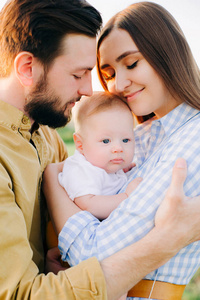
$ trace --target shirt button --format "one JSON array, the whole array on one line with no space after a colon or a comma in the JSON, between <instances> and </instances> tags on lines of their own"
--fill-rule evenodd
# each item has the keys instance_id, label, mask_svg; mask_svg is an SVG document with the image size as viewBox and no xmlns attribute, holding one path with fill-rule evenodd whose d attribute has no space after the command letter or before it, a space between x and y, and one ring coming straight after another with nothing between
<instances>
[{"instance_id":1,"label":"shirt button","mask_svg":"<svg viewBox=\"0 0 200 300\"><path fill-rule=\"evenodd\" d=\"M22 122L25 126L28 122L28 117L24 116L23 115Z\"/></svg>"},{"instance_id":2,"label":"shirt button","mask_svg":"<svg viewBox=\"0 0 200 300\"><path fill-rule=\"evenodd\" d=\"M11 128L14 132L15 131L17 130L17 126L13 124L12 123Z\"/></svg>"}]
</instances>

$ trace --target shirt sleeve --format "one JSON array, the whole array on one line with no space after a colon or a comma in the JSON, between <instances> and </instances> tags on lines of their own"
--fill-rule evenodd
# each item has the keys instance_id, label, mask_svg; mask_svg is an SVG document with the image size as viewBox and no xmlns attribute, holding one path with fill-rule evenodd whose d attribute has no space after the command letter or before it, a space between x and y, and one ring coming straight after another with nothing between
<instances>
[{"instance_id":1,"label":"shirt sleeve","mask_svg":"<svg viewBox=\"0 0 200 300\"><path fill-rule=\"evenodd\" d=\"M26 226L25 218L20 207L15 198L19 197L18 193L14 194L12 180L5 167L5 158L3 163L1 158L0 165L0 229L0 279L0 299L33 300L44 299L59 300L84 299L107 299L105 280L99 263L96 258L90 259L75 267L61 272L57 275L50 273L47 275L39 274L39 269L34 260L37 260L33 253L31 246L34 248L34 244L30 244L28 237L30 226ZM15 189L23 189L19 186L15 185ZM23 201L19 203L23 205ZM29 210L31 209L29 204ZM25 200L24 205L26 205Z\"/></svg>"},{"instance_id":2,"label":"shirt sleeve","mask_svg":"<svg viewBox=\"0 0 200 300\"><path fill-rule=\"evenodd\" d=\"M186 159L188 166L188 176L184 186L184 190L187 196L197 196L200 192L200 171L199 173L200 163L199 157L200 141L197 137L199 129L199 121L179 135L174 135L173 139L165 142L165 146L140 167L137 173L133 173L132 178L139 176L143 176L143 181L135 191L115 210L111 214L107 219L101 222L87 212L81 212L71 217L66 223L59 236L59 245L62 255L62 260L67 260L69 264L74 265L91 256L95 256L100 260L111 255L126 246L139 240L151 230L154 225L154 217L157 209L164 197L171 180L172 169L177 158L182 157Z\"/></svg>"},{"instance_id":3,"label":"shirt sleeve","mask_svg":"<svg viewBox=\"0 0 200 300\"><path fill-rule=\"evenodd\" d=\"M55 300L59 299L64 300L75 300L79 299L98 300L107 300L107 293L105 281L103 273L99 263L96 258L91 258L76 266L60 272L56 275L50 272L46 275L42 274L35 277L34 280L27 280L25 286L23 281L19 283L16 299L30 300L47 299ZM34 265L30 264L30 268L34 271L35 267Z\"/></svg>"}]
</instances>

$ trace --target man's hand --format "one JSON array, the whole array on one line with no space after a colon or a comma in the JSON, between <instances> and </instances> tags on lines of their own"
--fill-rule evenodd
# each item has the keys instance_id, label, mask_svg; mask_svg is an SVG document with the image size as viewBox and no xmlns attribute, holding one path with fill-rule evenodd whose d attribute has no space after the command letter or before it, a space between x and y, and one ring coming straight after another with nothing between
<instances>
[{"instance_id":1,"label":"man's hand","mask_svg":"<svg viewBox=\"0 0 200 300\"><path fill-rule=\"evenodd\" d=\"M178 243L186 245L200 239L200 196L192 198L189 198L184 195L183 185L187 175L187 168L186 161L180 157L176 162L173 170L172 177L172 181L170 186L162 203L158 209L155 219L155 225L157 228L161 227L166 229L171 227L172 238L176 239Z\"/></svg>"},{"instance_id":2,"label":"man's hand","mask_svg":"<svg viewBox=\"0 0 200 300\"><path fill-rule=\"evenodd\" d=\"M62 270L62 271L66 269L66 268L62 266L61 262L61 258L60 253L58 247L56 247L49 250L48 250L46 258L45 273L52 272L55 274Z\"/></svg>"}]
</instances>

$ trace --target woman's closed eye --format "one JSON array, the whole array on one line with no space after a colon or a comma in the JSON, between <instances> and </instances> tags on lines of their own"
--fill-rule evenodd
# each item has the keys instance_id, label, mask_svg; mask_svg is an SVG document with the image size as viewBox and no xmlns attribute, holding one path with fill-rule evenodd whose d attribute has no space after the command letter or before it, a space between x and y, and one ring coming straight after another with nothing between
<instances>
[{"instance_id":1,"label":"woman's closed eye","mask_svg":"<svg viewBox=\"0 0 200 300\"><path fill-rule=\"evenodd\" d=\"M128 66L127 65L127 69L132 69L136 67L138 63L138 60L136 61L132 64Z\"/></svg>"},{"instance_id":2,"label":"woman's closed eye","mask_svg":"<svg viewBox=\"0 0 200 300\"><path fill-rule=\"evenodd\" d=\"M115 76L115 73L112 74L112 75L104 73L102 73L103 77L105 80L106 81L112 80Z\"/></svg>"}]
</instances>

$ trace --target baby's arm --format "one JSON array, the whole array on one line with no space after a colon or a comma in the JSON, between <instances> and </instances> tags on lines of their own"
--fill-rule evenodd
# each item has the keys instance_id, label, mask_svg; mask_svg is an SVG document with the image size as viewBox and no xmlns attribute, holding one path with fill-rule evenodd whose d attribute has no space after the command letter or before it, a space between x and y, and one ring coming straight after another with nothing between
<instances>
[{"instance_id":1,"label":"baby's arm","mask_svg":"<svg viewBox=\"0 0 200 300\"><path fill-rule=\"evenodd\" d=\"M119 204L124 200L129 197L130 193L138 186L141 181L141 178L136 178L128 185L126 191L123 193L118 194L114 195L86 195L75 198L74 201L77 206L83 210L89 211L91 213L96 217L101 220L107 218L114 209L116 209Z\"/></svg>"},{"instance_id":2,"label":"baby's arm","mask_svg":"<svg viewBox=\"0 0 200 300\"><path fill-rule=\"evenodd\" d=\"M112 211L125 199L129 196L125 193L120 193L122 194L113 195L107 196L109 195L86 195L75 198L74 201L77 206L83 210L89 211L91 213L96 217L101 220L107 218Z\"/></svg>"}]
</instances>

